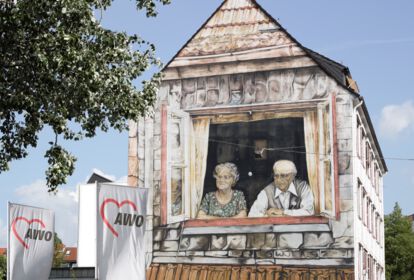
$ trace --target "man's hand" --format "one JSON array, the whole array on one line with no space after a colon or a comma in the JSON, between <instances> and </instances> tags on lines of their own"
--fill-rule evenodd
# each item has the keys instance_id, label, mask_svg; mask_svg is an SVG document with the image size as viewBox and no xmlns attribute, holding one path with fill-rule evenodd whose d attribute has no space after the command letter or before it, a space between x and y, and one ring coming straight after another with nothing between
<instances>
[{"instance_id":1,"label":"man's hand","mask_svg":"<svg viewBox=\"0 0 414 280\"><path fill-rule=\"evenodd\" d=\"M269 208L266 212L267 216L272 217L279 216L283 216L284 214L284 210L282 209L273 208Z\"/></svg>"}]
</instances>

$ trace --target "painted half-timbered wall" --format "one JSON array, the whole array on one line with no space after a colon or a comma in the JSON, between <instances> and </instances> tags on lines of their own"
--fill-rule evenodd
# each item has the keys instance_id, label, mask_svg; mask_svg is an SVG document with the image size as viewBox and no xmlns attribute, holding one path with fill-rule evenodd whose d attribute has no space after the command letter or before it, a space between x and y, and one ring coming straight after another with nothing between
<instances>
[{"instance_id":1,"label":"painted half-timbered wall","mask_svg":"<svg viewBox=\"0 0 414 280\"><path fill-rule=\"evenodd\" d=\"M129 153L130 159L129 171L130 183L151 189L149 208L152 222L148 226L149 235L148 240L149 247L148 252L153 263L256 264L317 265L354 265L354 209L353 196L352 125L354 96L338 85L316 66L312 68L269 71L257 73L244 73L237 75L226 75L210 78L199 77L196 81L187 79L181 80L171 80L163 82L154 111L149 117L139 120L136 124L131 124ZM161 181L162 151L161 104L166 104L184 109L222 106L223 104L238 107L244 104L256 104L298 102L327 98L330 94L336 95L336 120L338 151L339 196L340 200L339 217L320 224L265 224L252 226L210 227L185 227L183 223L161 225ZM232 91L231 79L242 77L243 83ZM239 103L231 103L231 94L240 94ZM204 88L198 86L198 82L204 83ZM205 95L199 99L197 95Z\"/></svg>"}]
</instances>

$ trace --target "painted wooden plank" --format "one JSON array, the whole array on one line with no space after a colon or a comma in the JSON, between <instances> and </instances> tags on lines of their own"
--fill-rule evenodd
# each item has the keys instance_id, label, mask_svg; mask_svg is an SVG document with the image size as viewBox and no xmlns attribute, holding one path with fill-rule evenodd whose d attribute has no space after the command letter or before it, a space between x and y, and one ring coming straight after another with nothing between
<instances>
[{"instance_id":1,"label":"painted wooden plank","mask_svg":"<svg viewBox=\"0 0 414 280\"><path fill-rule=\"evenodd\" d=\"M183 265L182 264L178 264L177 267L174 280L181 280L181 274Z\"/></svg>"},{"instance_id":2,"label":"painted wooden plank","mask_svg":"<svg viewBox=\"0 0 414 280\"><path fill-rule=\"evenodd\" d=\"M273 232L279 233L298 232L330 232L331 230L328 224L303 224L291 225L285 224L287 225L274 225L273 228Z\"/></svg>"},{"instance_id":3,"label":"painted wooden plank","mask_svg":"<svg viewBox=\"0 0 414 280\"><path fill-rule=\"evenodd\" d=\"M184 228L182 235L189 235L212 234L229 234L252 233L268 233L272 232L279 233L302 232L330 232L329 224L323 223L321 224L301 224L269 225L265 225L243 226L236 226L222 227L218 226L204 227L192 227Z\"/></svg>"},{"instance_id":4,"label":"painted wooden plank","mask_svg":"<svg viewBox=\"0 0 414 280\"><path fill-rule=\"evenodd\" d=\"M181 273L182 271L183 264L171 264L167 266L174 272L175 276L174 278L170 278L171 274L165 275L165 278L155 278L158 280L190 280L188 278L190 271L193 272L190 279L197 280L218 280L223 279L238 280L242 279L253 280L268 280L295 279L316 279L349 280L353 279L354 273L353 266L349 265L343 266L342 265L325 267L321 266L301 267L284 266L276 265L200 265L184 265L185 269L189 273ZM159 264L152 264L150 270L158 269Z\"/></svg>"},{"instance_id":5,"label":"painted wooden plank","mask_svg":"<svg viewBox=\"0 0 414 280\"><path fill-rule=\"evenodd\" d=\"M187 57L178 57L173 61L169 64L168 68L181 67L186 66L207 64L235 62L251 60L266 59L285 57L287 56L281 54L286 54L286 50L290 49L295 56L290 57L293 59L304 57L306 57L304 51L294 44L287 44L287 45L257 49L238 52L228 53L222 54L201 56Z\"/></svg>"},{"instance_id":6,"label":"painted wooden plank","mask_svg":"<svg viewBox=\"0 0 414 280\"><path fill-rule=\"evenodd\" d=\"M183 224L185 228L192 227L208 227L215 226L219 227L224 226L232 226L255 225L264 225L268 224L272 225L283 224L326 224L330 221L325 217L313 216L302 216L298 217L286 216L281 217L274 217L252 218L240 218L236 219L230 218L226 218L214 220L208 220L200 219L187 221Z\"/></svg>"},{"instance_id":7,"label":"painted wooden plank","mask_svg":"<svg viewBox=\"0 0 414 280\"><path fill-rule=\"evenodd\" d=\"M218 64L200 65L183 67L167 68L163 73L163 81L202 77L236 74L241 73L261 72L265 71L294 69L301 68L315 68L320 69L315 64L313 60L307 57L302 57L298 59L286 61L286 59L280 60L275 59L271 60L264 59L260 60L241 62L234 62L223 64Z\"/></svg>"},{"instance_id":8,"label":"painted wooden plank","mask_svg":"<svg viewBox=\"0 0 414 280\"><path fill-rule=\"evenodd\" d=\"M164 279L166 274L167 265L163 264L161 264L158 271L157 275L155 279Z\"/></svg>"},{"instance_id":9,"label":"painted wooden plank","mask_svg":"<svg viewBox=\"0 0 414 280\"><path fill-rule=\"evenodd\" d=\"M152 280L156 280L157 278L158 271L159 267L159 264L152 264L151 266L150 273L147 273L147 279Z\"/></svg>"},{"instance_id":10,"label":"painted wooden plank","mask_svg":"<svg viewBox=\"0 0 414 280\"><path fill-rule=\"evenodd\" d=\"M186 265L184 266L183 267L183 271L182 269L181 277L178 279L183 280L188 280L191 267L192 266Z\"/></svg>"},{"instance_id":11,"label":"painted wooden plank","mask_svg":"<svg viewBox=\"0 0 414 280\"><path fill-rule=\"evenodd\" d=\"M172 264L168 264L167 267L165 277L166 280L172 280L174 279L174 275L176 271L176 266Z\"/></svg>"},{"instance_id":12,"label":"painted wooden plank","mask_svg":"<svg viewBox=\"0 0 414 280\"><path fill-rule=\"evenodd\" d=\"M202 266L201 271L199 276L199 280L206 280L207 278L207 277L209 266Z\"/></svg>"},{"instance_id":13,"label":"painted wooden plank","mask_svg":"<svg viewBox=\"0 0 414 280\"><path fill-rule=\"evenodd\" d=\"M243 113L256 112L254 114L260 112L266 112L270 111L279 112L285 112L296 111L296 112L307 109L314 110L321 101L326 101L326 99L315 99L311 100L290 102L271 102L263 104L252 104L245 105L241 104L236 106L223 106L207 107L185 110L192 116L207 116L220 114L225 115L239 113Z\"/></svg>"},{"instance_id":14,"label":"painted wooden plank","mask_svg":"<svg viewBox=\"0 0 414 280\"><path fill-rule=\"evenodd\" d=\"M349 259L276 259L276 264L281 265L289 265L308 266L342 266L349 265ZM353 263L352 265L349 267L353 267Z\"/></svg>"},{"instance_id":15,"label":"painted wooden plank","mask_svg":"<svg viewBox=\"0 0 414 280\"><path fill-rule=\"evenodd\" d=\"M192 256L190 257L179 257L175 258L169 257L154 257L153 259L153 263L158 263L162 264L173 263L194 264L195 263L200 264L221 265L240 264L241 260L244 264L248 265L252 265L256 264L256 260L252 258L248 259L244 259L242 260L238 258L224 258L202 257L196 257Z\"/></svg>"},{"instance_id":16,"label":"painted wooden plank","mask_svg":"<svg viewBox=\"0 0 414 280\"><path fill-rule=\"evenodd\" d=\"M242 259L238 258L225 258L203 257L196 257L193 256L189 257L179 257L175 258L167 257L154 257L153 263L166 264L182 263L183 264L192 264L196 263L198 264L221 265L238 265L242 264L247 265L268 265L272 263L279 265L286 265L309 266L346 266L353 267L353 262L351 265L349 259L338 258L326 259L270 259L268 260L264 259L262 260L251 258ZM165 270L163 273L160 268L160 272L165 274Z\"/></svg>"},{"instance_id":17,"label":"painted wooden plank","mask_svg":"<svg viewBox=\"0 0 414 280\"><path fill-rule=\"evenodd\" d=\"M274 231L272 225L257 225L255 226L241 226L235 227L237 226L223 227L216 226L206 227L194 227L184 228L183 233L181 234L186 235L211 234L222 234L245 233L253 233L270 232Z\"/></svg>"}]
</instances>

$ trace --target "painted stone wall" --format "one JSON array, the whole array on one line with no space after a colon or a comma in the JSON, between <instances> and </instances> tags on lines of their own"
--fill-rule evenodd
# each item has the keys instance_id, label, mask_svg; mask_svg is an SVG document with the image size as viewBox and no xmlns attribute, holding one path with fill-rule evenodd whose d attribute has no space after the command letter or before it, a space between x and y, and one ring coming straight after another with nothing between
<instances>
[{"instance_id":1,"label":"painted stone wall","mask_svg":"<svg viewBox=\"0 0 414 280\"><path fill-rule=\"evenodd\" d=\"M298 69L228 75L213 77L179 80L164 82L163 86L160 92L160 101L168 101L169 105L174 106L178 106L184 110L188 109L229 105L234 106L248 104L261 104L269 102L291 102L309 100L322 98L326 98L330 92L337 92L336 83L321 71L314 69Z\"/></svg>"},{"instance_id":2,"label":"painted stone wall","mask_svg":"<svg viewBox=\"0 0 414 280\"><path fill-rule=\"evenodd\" d=\"M138 186L150 188L152 201L150 208L153 222L148 229L153 231L152 240L147 241L152 244L148 251L154 263L244 264L333 265L353 266L353 218L352 173L351 159L352 151L352 132L353 96L316 67L304 69L274 71L229 75L205 78L165 81L160 89L157 104L153 113L148 117L139 121L136 128L137 144L138 169L136 181ZM330 93L336 94L338 158L340 201L340 219L336 221L332 220L327 224L271 225L232 227L186 228L183 222L160 226L161 205L161 104L167 104L172 107L187 109L221 106L240 106L246 104L255 104L297 102L327 98Z\"/></svg>"}]
</instances>

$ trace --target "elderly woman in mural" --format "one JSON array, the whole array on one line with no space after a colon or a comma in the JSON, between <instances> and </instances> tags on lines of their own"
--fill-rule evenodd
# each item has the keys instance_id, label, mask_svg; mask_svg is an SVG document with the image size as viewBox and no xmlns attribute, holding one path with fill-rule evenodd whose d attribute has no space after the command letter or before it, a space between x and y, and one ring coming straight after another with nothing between
<instances>
[{"instance_id":1,"label":"elderly woman in mural","mask_svg":"<svg viewBox=\"0 0 414 280\"><path fill-rule=\"evenodd\" d=\"M215 168L213 175L216 180L216 184L217 190L206 194L201 203L197 218L202 219L229 218L241 218L247 216L247 210L246 201L244 195L241 191L233 189L239 178L239 173L236 165L232 163L228 162L226 163L218 164Z\"/></svg>"}]
</instances>

